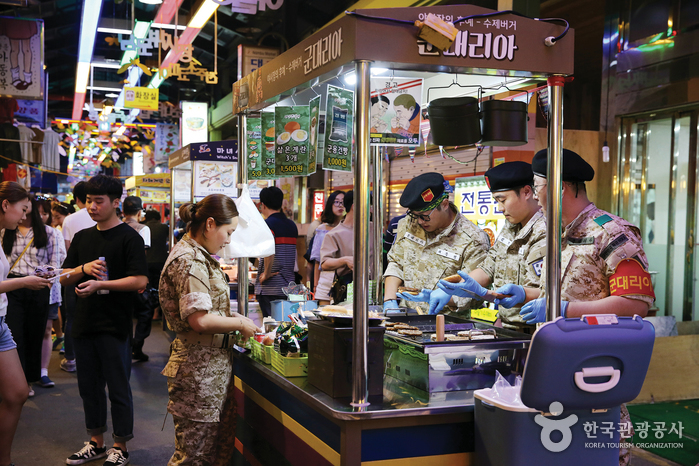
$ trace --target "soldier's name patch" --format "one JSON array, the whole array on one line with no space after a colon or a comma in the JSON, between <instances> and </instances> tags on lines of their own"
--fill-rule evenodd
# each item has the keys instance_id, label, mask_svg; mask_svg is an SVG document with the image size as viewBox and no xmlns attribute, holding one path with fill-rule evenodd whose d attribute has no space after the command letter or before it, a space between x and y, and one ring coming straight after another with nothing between
<instances>
[{"instance_id":1,"label":"soldier's name patch","mask_svg":"<svg viewBox=\"0 0 699 466\"><path fill-rule=\"evenodd\" d=\"M628 241L627 235L623 234L616 238L610 243L601 251L600 256L605 261L611 254L613 252Z\"/></svg>"},{"instance_id":2,"label":"soldier's name patch","mask_svg":"<svg viewBox=\"0 0 699 466\"><path fill-rule=\"evenodd\" d=\"M541 259L532 263L531 265L534 272L537 276L541 276L543 265L544 258Z\"/></svg>"},{"instance_id":3,"label":"soldier's name patch","mask_svg":"<svg viewBox=\"0 0 699 466\"><path fill-rule=\"evenodd\" d=\"M423 239L419 238L414 235L410 233L406 233L405 236L407 239L421 246L425 246L427 242Z\"/></svg>"},{"instance_id":4,"label":"soldier's name patch","mask_svg":"<svg viewBox=\"0 0 699 466\"><path fill-rule=\"evenodd\" d=\"M513 242L513 241L501 235L498 239L498 241L499 241L505 244L505 245L509 247Z\"/></svg>"},{"instance_id":5,"label":"soldier's name patch","mask_svg":"<svg viewBox=\"0 0 699 466\"><path fill-rule=\"evenodd\" d=\"M609 280L610 294L615 296L634 295L641 295L650 297L655 299L650 274L643 268L639 262L633 259L621 260L617 266L614 273L610 276Z\"/></svg>"},{"instance_id":6,"label":"soldier's name patch","mask_svg":"<svg viewBox=\"0 0 699 466\"><path fill-rule=\"evenodd\" d=\"M460 255L443 249L437 249L437 254L439 255L455 261L459 261L460 259Z\"/></svg>"},{"instance_id":7,"label":"soldier's name patch","mask_svg":"<svg viewBox=\"0 0 699 466\"><path fill-rule=\"evenodd\" d=\"M574 245L590 245L594 244L594 237L590 237L574 238L570 237L568 238L567 239L568 243Z\"/></svg>"}]
</instances>

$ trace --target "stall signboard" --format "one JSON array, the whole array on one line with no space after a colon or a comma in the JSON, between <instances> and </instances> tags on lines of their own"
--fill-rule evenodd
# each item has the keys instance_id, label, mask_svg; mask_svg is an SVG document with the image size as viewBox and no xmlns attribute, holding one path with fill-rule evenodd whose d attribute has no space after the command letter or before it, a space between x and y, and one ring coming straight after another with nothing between
<instances>
[{"instance_id":1,"label":"stall signboard","mask_svg":"<svg viewBox=\"0 0 699 466\"><path fill-rule=\"evenodd\" d=\"M278 56L280 52L278 48L240 44L237 51L238 55L238 80L254 71Z\"/></svg>"},{"instance_id":2,"label":"stall signboard","mask_svg":"<svg viewBox=\"0 0 699 466\"><path fill-rule=\"evenodd\" d=\"M156 123L155 140L155 164L159 165L167 162L169 158L179 147L179 129L178 125L162 123Z\"/></svg>"},{"instance_id":3,"label":"stall signboard","mask_svg":"<svg viewBox=\"0 0 699 466\"><path fill-rule=\"evenodd\" d=\"M320 110L321 96L319 95L309 101L309 149L308 174L312 174L316 172L317 166L317 161L320 118Z\"/></svg>"},{"instance_id":4,"label":"stall signboard","mask_svg":"<svg viewBox=\"0 0 699 466\"><path fill-rule=\"evenodd\" d=\"M168 191L155 189L143 188L138 188L129 193L129 195L135 195L141 198L144 204L151 203L169 203L170 199L170 192Z\"/></svg>"},{"instance_id":5,"label":"stall signboard","mask_svg":"<svg viewBox=\"0 0 699 466\"><path fill-rule=\"evenodd\" d=\"M190 144L190 160L205 161L230 162L238 162L238 140L226 140L224 141L218 141L199 143L194 143Z\"/></svg>"},{"instance_id":6,"label":"stall signboard","mask_svg":"<svg viewBox=\"0 0 699 466\"><path fill-rule=\"evenodd\" d=\"M233 198L237 197L237 164L233 163L223 162L195 161L194 166L195 174L194 185L194 195L195 199L200 199L212 194L224 194Z\"/></svg>"},{"instance_id":7,"label":"stall signboard","mask_svg":"<svg viewBox=\"0 0 699 466\"><path fill-rule=\"evenodd\" d=\"M17 99L19 109L15 112L14 116L17 121L30 125L37 125L42 128L46 128L45 113L45 104L43 100L39 100Z\"/></svg>"},{"instance_id":8,"label":"stall signboard","mask_svg":"<svg viewBox=\"0 0 699 466\"><path fill-rule=\"evenodd\" d=\"M130 177L126 179L125 184L126 189L149 187L150 188L165 188L169 189L171 185L171 174L163 173L161 174L150 174Z\"/></svg>"},{"instance_id":9,"label":"stall signboard","mask_svg":"<svg viewBox=\"0 0 699 466\"><path fill-rule=\"evenodd\" d=\"M9 96L19 99L43 99L44 83L44 21L4 17L0 17L0 95Z\"/></svg>"},{"instance_id":10,"label":"stall signboard","mask_svg":"<svg viewBox=\"0 0 699 466\"><path fill-rule=\"evenodd\" d=\"M328 84L327 89L324 148L323 169L327 170L352 171L352 149L354 118L354 92Z\"/></svg>"},{"instance_id":11,"label":"stall signboard","mask_svg":"<svg viewBox=\"0 0 699 466\"><path fill-rule=\"evenodd\" d=\"M278 179L275 173L275 114L272 112L263 112L261 115L261 133L264 145L262 150L261 167L262 172L261 179L268 180Z\"/></svg>"},{"instance_id":12,"label":"stall signboard","mask_svg":"<svg viewBox=\"0 0 699 466\"><path fill-rule=\"evenodd\" d=\"M181 131L181 148L191 143L206 142L208 139L208 104L199 102L183 102L180 103L182 112L180 125Z\"/></svg>"},{"instance_id":13,"label":"stall signboard","mask_svg":"<svg viewBox=\"0 0 699 466\"><path fill-rule=\"evenodd\" d=\"M325 191L319 190L314 192L313 197L313 220L317 220L321 217L324 210L325 202Z\"/></svg>"},{"instance_id":14,"label":"stall signboard","mask_svg":"<svg viewBox=\"0 0 699 466\"><path fill-rule=\"evenodd\" d=\"M309 116L310 110L309 106L276 106L275 111L275 174L279 177L304 176L309 174L309 134L310 120Z\"/></svg>"},{"instance_id":15,"label":"stall signboard","mask_svg":"<svg viewBox=\"0 0 699 466\"><path fill-rule=\"evenodd\" d=\"M153 89L145 87L124 87L124 107L152 111L158 111L159 97L159 89L157 88Z\"/></svg>"},{"instance_id":16,"label":"stall signboard","mask_svg":"<svg viewBox=\"0 0 699 466\"><path fill-rule=\"evenodd\" d=\"M414 78L371 78L371 105L370 136L372 145L391 146L419 145L420 141L421 106L423 80Z\"/></svg>"},{"instance_id":17,"label":"stall signboard","mask_svg":"<svg viewBox=\"0 0 699 466\"><path fill-rule=\"evenodd\" d=\"M260 193L263 188L269 187L274 185L274 180L249 180L248 183L249 194L252 200L259 200Z\"/></svg>"},{"instance_id":18,"label":"stall signboard","mask_svg":"<svg viewBox=\"0 0 699 466\"><path fill-rule=\"evenodd\" d=\"M246 121L246 145L245 158L247 165L247 174L249 180L256 180L262 178L262 148L261 125L261 117L249 117Z\"/></svg>"},{"instance_id":19,"label":"stall signboard","mask_svg":"<svg viewBox=\"0 0 699 466\"><path fill-rule=\"evenodd\" d=\"M454 201L457 208L461 214L485 231L489 235L491 246L494 245L495 240L506 223L503 213L498 210L497 202L493 199L492 194L485 181L483 176L460 178L455 179Z\"/></svg>"},{"instance_id":20,"label":"stall signboard","mask_svg":"<svg viewBox=\"0 0 699 466\"><path fill-rule=\"evenodd\" d=\"M190 202L191 198L191 170L176 169L171 172L174 179L174 195L176 203L186 202Z\"/></svg>"}]
</instances>

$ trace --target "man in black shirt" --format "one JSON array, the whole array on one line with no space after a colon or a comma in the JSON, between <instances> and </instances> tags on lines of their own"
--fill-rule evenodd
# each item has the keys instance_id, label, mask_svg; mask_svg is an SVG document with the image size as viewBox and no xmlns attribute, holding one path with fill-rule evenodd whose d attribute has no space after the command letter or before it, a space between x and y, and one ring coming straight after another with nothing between
<instances>
[{"instance_id":1,"label":"man in black shirt","mask_svg":"<svg viewBox=\"0 0 699 466\"><path fill-rule=\"evenodd\" d=\"M66 460L69 465L80 464L107 456L104 466L121 465L129 462L126 444L133 436L133 401L129 383L131 367L131 349L130 342L134 293L148 285L148 272L143 239L135 230L121 221L116 213L123 190L120 180L98 174L88 182L87 208L91 218L97 222L96 226L78 232L73 239L63 266L68 275L61 278L61 285L76 285L77 303L72 329L78 370L78 386L83 403L87 430L91 437L84 447ZM104 445L103 433L107 430L107 405L105 385L109 388L112 416L114 447L108 451Z\"/></svg>"}]
</instances>

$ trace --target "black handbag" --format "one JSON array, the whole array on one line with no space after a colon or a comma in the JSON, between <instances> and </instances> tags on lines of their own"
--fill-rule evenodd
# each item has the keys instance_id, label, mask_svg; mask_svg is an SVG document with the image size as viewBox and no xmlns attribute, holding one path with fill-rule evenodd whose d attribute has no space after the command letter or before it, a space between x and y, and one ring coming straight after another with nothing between
<instances>
[{"instance_id":1,"label":"black handbag","mask_svg":"<svg viewBox=\"0 0 699 466\"><path fill-rule=\"evenodd\" d=\"M150 309L155 309L159 304L159 290L149 285L142 293L138 293L137 298L140 304Z\"/></svg>"},{"instance_id":2,"label":"black handbag","mask_svg":"<svg viewBox=\"0 0 699 466\"><path fill-rule=\"evenodd\" d=\"M333 300L333 304L338 304L346 300L347 296L347 292L348 286L353 280L353 274L351 271L341 276L337 274L336 270L334 280L329 293Z\"/></svg>"}]
</instances>

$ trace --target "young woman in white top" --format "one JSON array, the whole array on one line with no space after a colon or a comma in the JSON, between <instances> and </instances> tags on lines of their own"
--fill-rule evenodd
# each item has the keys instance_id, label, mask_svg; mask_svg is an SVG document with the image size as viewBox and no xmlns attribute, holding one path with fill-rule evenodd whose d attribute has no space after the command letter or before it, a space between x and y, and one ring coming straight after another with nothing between
<instances>
[{"instance_id":1,"label":"young woman in white top","mask_svg":"<svg viewBox=\"0 0 699 466\"><path fill-rule=\"evenodd\" d=\"M11 466L10 450L20 416L22 407L28 396L27 386L23 371L11 333L5 322L8 301L5 293L11 291L22 288L26 288L38 290L50 286L51 280L33 276L11 279L7 279L10 266L4 254L0 254L0 437L0 466ZM6 230L15 230L26 217L26 213L31 205L28 192L18 184L13 182L1 182L0 187L0 228Z\"/></svg>"}]
</instances>

